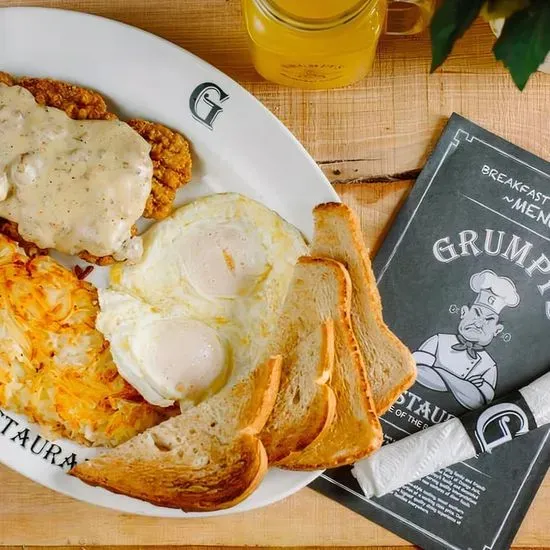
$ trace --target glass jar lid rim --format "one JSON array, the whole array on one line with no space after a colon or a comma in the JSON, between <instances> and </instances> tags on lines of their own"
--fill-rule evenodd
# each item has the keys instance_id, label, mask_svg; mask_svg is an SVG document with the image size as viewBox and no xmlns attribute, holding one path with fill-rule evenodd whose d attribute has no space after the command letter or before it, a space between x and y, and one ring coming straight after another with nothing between
<instances>
[{"instance_id":1,"label":"glass jar lid rim","mask_svg":"<svg viewBox=\"0 0 550 550\"><path fill-rule=\"evenodd\" d=\"M351 20L354 19L370 5L376 3L377 0L359 0L352 7L333 16L324 18L308 18L294 15L278 6L276 0L253 0L266 14L283 23L291 26L305 30L323 30L346 23Z\"/></svg>"}]
</instances>

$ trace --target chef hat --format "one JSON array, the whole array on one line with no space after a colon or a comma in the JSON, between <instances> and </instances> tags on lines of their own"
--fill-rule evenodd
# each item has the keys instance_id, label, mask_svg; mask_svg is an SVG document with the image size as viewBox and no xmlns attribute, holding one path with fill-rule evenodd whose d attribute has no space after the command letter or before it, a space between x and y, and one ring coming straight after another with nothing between
<instances>
[{"instance_id":1,"label":"chef hat","mask_svg":"<svg viewBox=\"0 0 550 550\"><path fill-rule=\"evenodd\" d=\"M489 308L499 315L504 307L516 307L519 303L520 299L514 284L509 278L497 276L492 270L485 270L473 275L470 280L470 286L472 290L478 294L474 303Z\"/></svg>"}]
</instances>

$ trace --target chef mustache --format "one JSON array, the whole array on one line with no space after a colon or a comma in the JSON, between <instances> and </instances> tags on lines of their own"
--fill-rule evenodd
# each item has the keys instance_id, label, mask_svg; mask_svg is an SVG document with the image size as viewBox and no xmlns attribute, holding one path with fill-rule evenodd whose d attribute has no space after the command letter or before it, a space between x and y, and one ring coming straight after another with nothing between
<instances>
[{"instance_id":1,"label":"chef mustache","mask_svg":"<svg viewBox=\"0 0 550 550\"><path fill-rule=\"evenodd\" d=\"M465 326L464 328L468 330L474 330L478 332L482 332L482 328L480 327L474 322L475 323L471 323ZM486 324L484 321L483 324Z\"/></svg>"}]
</instances>

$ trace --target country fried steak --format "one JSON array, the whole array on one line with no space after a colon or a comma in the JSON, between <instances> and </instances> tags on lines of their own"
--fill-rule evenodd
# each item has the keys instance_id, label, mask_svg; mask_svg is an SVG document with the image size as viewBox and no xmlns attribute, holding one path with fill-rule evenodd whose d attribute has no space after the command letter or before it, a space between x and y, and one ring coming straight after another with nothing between
<instances>
[{"instance_id":1,"label":"country fried steak","mask_svg":"<svg viewBox=\"0 0 550 550\"><path fill-rule=\"evenodd\" d=\"M132 119L126 122L151 145L150 155L153 165L152 187L143 213L144 217L159 220L169 215L172 210L176 191L191 180L192 163L189 144L182 135L160 124L139 119ZM39 104L60 109L73 119L84 120L113 120L119 118L114 113L110 112L103 97L97 92L67 83L50 79L23 77L18 79L7 73L0 71L0 83L10 86L18 85L27 89ZM19 235L16 222L0 219L0 232L17 241L30 256L47 252L35 245L26 241ZM110 265L116 260L111 256L97 257L85 251L78 255L88 262L99 265ZM135 226L133 233L137 233Z\"/></svg>"}]
</instances>

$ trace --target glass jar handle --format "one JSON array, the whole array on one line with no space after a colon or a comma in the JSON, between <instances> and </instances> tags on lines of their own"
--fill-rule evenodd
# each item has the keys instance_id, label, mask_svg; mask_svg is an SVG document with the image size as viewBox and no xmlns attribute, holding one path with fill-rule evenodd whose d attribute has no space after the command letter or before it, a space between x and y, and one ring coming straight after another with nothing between
<instances>
[{"instance_id":1,"label":"glass jar handle","mask_svg":"<svg viewBox=\"0 0 550 550\"><path fill-rule=\"evenodd\" d=\"M425 30L429 24L435 8L435 0L389 0L386 24L385 33L389 35L411 35L419 33Z\"/></svg>"}]
</instances>

